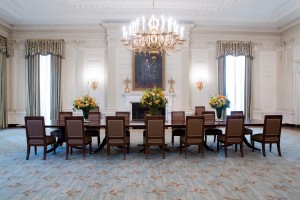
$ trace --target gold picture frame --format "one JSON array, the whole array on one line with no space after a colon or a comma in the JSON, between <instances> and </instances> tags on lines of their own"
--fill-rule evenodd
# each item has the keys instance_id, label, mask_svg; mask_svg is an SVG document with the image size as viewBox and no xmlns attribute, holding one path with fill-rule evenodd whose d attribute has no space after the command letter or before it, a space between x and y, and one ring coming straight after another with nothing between
<instances>
[{"instance_id":1,"label":"gold picture frame","mask_svg":"<svg viewBox=\"0 0 300 200\"><path fill-rule=\"evenodd\" d=\"M165 89L165 56L160 54L159 53L156 57L156 61L152 63L152 57L148 52L145 56L145 54L134 53L133 51L132 56L132 90L135 91L145 90L146 89L155 87L155 86L160 88Z\"/></svg>"}]
</instances>

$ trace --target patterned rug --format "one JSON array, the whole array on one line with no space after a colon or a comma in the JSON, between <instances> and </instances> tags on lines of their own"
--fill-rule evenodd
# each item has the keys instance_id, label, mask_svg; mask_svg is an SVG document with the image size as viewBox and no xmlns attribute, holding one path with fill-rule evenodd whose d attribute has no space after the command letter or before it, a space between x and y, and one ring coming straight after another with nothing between
<instances>
[{"instance_id":1,"label":"patterned rug","mask_svg":"<svg viewBox=\"0 0 300 200\"><path fill-rule=\"evenodd\" d=\"M42 160L43 154L43 148L39 148L36 156L32 148L29 160L25 160L26 152L26 138L24 129L14 129L0 130L0 199L78 199L82 200L103 199L177 199L296 199L300 199L300 131L284 128L282 132L282 157L278 157L276 144L270 153L268 144L265 158L260 151L255 152L244 146L244 158L240 157L240 153L234 151L234 147L230 147L228 151L228 158L225 158L223 149L218 153L205 150L203 159L199 154L196 147L189 147L187 160L178 150L178 138L175 139L175 146L171 146L171 132L167 129L166 138L170 152L166 152L166 158L162 159L161 149L155 147L151 147L147 161L144 154L139 152L138 144L142 142L142 130L133 130L131 136L131 144L130 153L124 162L122 151L117 148L112 148L110 157L106 158L106 148L96 154L87 154L86 159L82 160L82 151L75 149L69 160L65 160L65 145L58 148L56 155L52 153L47 154L47 160ZM211 136L208 143L211 148L216 149L216 145ZM96 138L93 138L93 149L96 148ZM254 132L261 132L261 128L253 128ZM260 144L256 142L256 147L262 148ZM101 140L105 133L101 132Z\"/></svg>"}]
</instances>

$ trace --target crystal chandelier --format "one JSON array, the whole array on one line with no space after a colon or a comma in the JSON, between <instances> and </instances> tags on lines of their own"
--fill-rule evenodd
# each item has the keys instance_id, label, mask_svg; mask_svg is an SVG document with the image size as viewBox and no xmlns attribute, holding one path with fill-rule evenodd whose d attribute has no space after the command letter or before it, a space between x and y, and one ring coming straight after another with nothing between
<instances>
[{"instance_id":1,"label":"crystal chandelier","mask_svg":"<svg viewBox=\"0 0 300 200\"><path fill-rule=\"evenodd\" d=\"M171 18L170 17L167 21L162 15L161 19L156 18L154 14L154 0L153 1L153 14L146 24L145 17L139 18L134 21L127 27L123 27L123 39L121 40L126 48L135 52L136 53L149 53L152 57L152 61L155 62L157 54L168 54L168 52L172 52L179 51L182 46L184 42L184 28L179 26L176 21Z\"/></svg>"}]
</instances>

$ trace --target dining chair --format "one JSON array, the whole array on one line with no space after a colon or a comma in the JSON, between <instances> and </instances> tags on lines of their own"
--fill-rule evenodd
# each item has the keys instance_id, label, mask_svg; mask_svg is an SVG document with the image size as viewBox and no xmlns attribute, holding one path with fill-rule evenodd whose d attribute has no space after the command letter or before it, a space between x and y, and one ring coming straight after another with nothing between
<instances>
[{"instance_id":1,"label":"dining chair","mask_svg":"<svg viewBox=\"0 0 300 200\"><path fill-rule=\"evenodd\" d=\"M243 134L246 135L250 135L250 140L251 142L251 138L253 134L253 133L252 129L244 127L244 129ZM243 116L243 111L232 111L229 113L233 116Z\"/></svg>"},{"instance_id":2,"label":"dining chair","mask_svg":"<svg viewBox=\"0 0 300 200\"><path fill-rule=\"evenodd\" d=\"M215 111L203 111L202 113L202 117L203 115L205 119L205 124L209 125L209 124L213 124L209 126L209 128L205 128L205 143L207 143L207 136L209 135L213 135L214 137L214 143L216 140L216 136L218 135L222 135L222 131L221 129L217 129L215 125L212 125L215 124Z\"/></svg>"},{"instance_id":3,"label":"dining chair","mask_svg":"<svg viewBox=\"0 0 300 200\"><path fill-rule=\"evenodd\" d=\"M85 159L86 149L86 145L89 145L90 154L91 154L92 148L92 141L90 136L86 136L85 134L84 127L84 120L82 116L68 116L70 117L65 117L65 126L66 146L66 160L68 160L69 152L69 148L71 148L71 156L72 154L72 147L82 147L83 153L83 159Z\"/></svg>"},{"instance_id":4,"label":"dining chair","mask_svg":"<svg viewBox=\"0 0 300 200\"><path fill-rule=\"evenodd\" d=\"M187 148L191 145L198 145L198 150L199 154L201 149L201 156L204 157L204 116L187 116L186 119L186 127L185 134L184 136L180 136L180 153L182 153L182 144L184 144L185 148L185 158L187 158Z\"/></svg>"},{"instance_id":5,"label":"dining chair","mask_svg":"<svg viewBox=\"0 0 300 200\"><path fill-rule=\"evenodd\" d=\"M205 106L195 106L195 114L193 115L196 115L201 116L202 114L205 110Z\"/></svg>"},{"instance_id":6,"label":"dining chair","mask_svg":"<svg viewBox=\"0 0 300 200\"><path fill-rule=\"evenodd\" d=\"M176 124L185 124L185 112L183 111L172 111L171 114L171 123L175 125ZM174 137L177 136L184 136L185 134L185 128L172 128L172 137L171 141L173 146L174 146Z\"/></svg>"},{"instance_id":7,"label":"dining chair","mask_svg":"<svg viewBox=\"0 0 300 200\"><path fill-rule=\"evenodd\" d=\"M126 138L127 136L129 140L128 141L128 146L129 144L128 148L128 152L126 153L129 153L130 143L130 131L128 125L129 125L130 117L130 112L124 111L118 111L114 114L117 116L124 116L125 118L125 125L126 129L125 127L126 133Z\"/></svg>"},{"instance_id":8,"label":"dining chair","mask_svg":"<svg viewBox=\"0 0 300 200\"><path fill-rule=\"evenodd\" d=\"M127 152L129 149L129 139L126 135L125 122L125 116L107 116L106 119L106 131L107 151L107 157L109 157L110 151L110 147L113 146L122 146L123 148L124 160L126 160L126 146L127 148Z\"/></svg>"},{"instance_id":9,"label":"dining chair","mask_svg":"<svg viewBox=\"0 0 300 200\"><path fill-rule=\"evenodd\" d=\"M45 126L44 117L42 116L25 116L26 137L27 143L27 151L26 160L28 160L30 155L30 150L31 146L34 146L35 152L35 156L37 153L37 146L42 146L44 147L43 160L46 160L46 156L47 146L53 144L55 144L56 140L57 139L53 136L46 136ZM54 154L56 153L54 149Z\"/></svg>"},{"instance_id":10,"label":"dining chair","mask_svg":"<svg viewBox=\"0 0 300 200\"><path fill-rule=\"evenodd\" d=\"M98 106L94 108L90 110L89 109L89 113L94 112L100 112L100 108Z\"/></svg>"},{"instance_id":11,"label":"dining chair","mask_svg":"<svg viewBox=\"0 0 300 200\"><path fill-rule=\"evenodd\" d=\"M100 143L100 128L94 128L86 127L85 130L85 135L88 136L93 137L97 137L97 144L99 147ZM100 112L92 111L94 112L90 112L88 118L88 122L89 120L92 124L93 122L96 123L100 123L101 116L101 112Z\"/></svg>"},{"instance_id":12,"label":"dining chair","mask_svg":"<svg viewBox=\"0 0 300 200\"><path fill-rule=\"evenodd\" d=\"M64 133L65 135L64 131L65 132L64 128L61 128L51 131L50 135L55 137L57 138L57 142L60 141L60 144L57 145L63 146L62 145L65 138ZM67 116L71 116L74 114L71 112L59 112L59 124L63 124L65 123L64 118Z\"/></svg>"},{"instance_id":13,"label":"dining chair","mask_svg":"<svg viewBox=\"0 0 300 200\"><path fill-rule=\"evenodd\" d=\"M265 144L269 144L270 152L271 152L272 147L272 143L276 143L277 145L277 147L278 155L281 156L280 142L281 138L282 120L282 115L265 115L264 122L263 133L256 134L252 135L252 146L254 146L254 142L258 142L262 143L262 146L263 156L266 157L265 146Z\"/></svg>"},{"instance_id":14,"label":"dining chair","mask_svg":"<svg viewBox=\"0 0 300 200\"><path fill-rule=\"evenodd\" d=\"M148 157L148 151L150 146L158 146L162 149L163 159L165 158L165 117L163 116L147 116L145 120L146 130L145 129L146 134L145 141L144 140L145 148L146 160Z\"/></svg>"},{"instance_id":15,"label":"dining chair","mask_svg":"<svg viewBox=\"0 0 300 200\"><path fill-rule=\"evenodd\" d=\"M237 151L237 144L241 145L240 146L240 149L241 157L243 157L243 138L244 120L244 116L227 116L226 123L225 134L223 135L218 135L217 138L217 152L219 152L219 147L221 142L222 143L224 144L225 153L225 157L227 157L227 146L233 144L235 144L235 151Z\"/></svg>"}]
</instances>

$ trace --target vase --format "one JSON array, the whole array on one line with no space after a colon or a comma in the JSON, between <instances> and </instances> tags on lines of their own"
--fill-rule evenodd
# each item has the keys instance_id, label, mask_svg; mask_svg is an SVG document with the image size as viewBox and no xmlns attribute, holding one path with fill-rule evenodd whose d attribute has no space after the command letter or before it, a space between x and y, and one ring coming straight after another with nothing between
<instances>
[{"instance_id":1,"label":"vase","mask_svg":"<svg viewBox=\"0 0 300 200\"><path fill-rule=\"evenodd\" d=\"M218 120L220 121L222 117L222 115L223 109L216 109L217 117Z\"/></svg>"},{"instance_id":2,"label":"vase","mask_svg":"<svg viewBox=\"0 0 300 200\"><path fill-rule=\"evenodd\" d=\"M89 113L89 109L82 109L83 113L83 117L85 122L88 121Z\"/></svg>"},{"instance_id":3,"label":"vase","mask_svg":"<svg viewBox=\"0 0 300 200\"><path fill-rule=\"evenodd\" d=\"M150 108L150 112L151 116L153 116L157 115L158 108Z\"/></svg>"}]
</instances>

